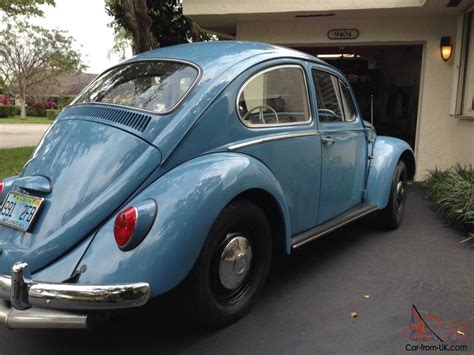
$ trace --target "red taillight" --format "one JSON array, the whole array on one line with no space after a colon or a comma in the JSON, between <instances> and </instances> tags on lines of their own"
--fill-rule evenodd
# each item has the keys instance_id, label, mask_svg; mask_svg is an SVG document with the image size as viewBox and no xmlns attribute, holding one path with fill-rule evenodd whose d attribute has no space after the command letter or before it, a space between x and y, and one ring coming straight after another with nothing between
<instances>
[{"instance_id":1,"label":"red taillight","mask_svg":"<svg viewBox=\"0 0 474 355\"><path fill-rule=\"evenodd\" d=\"M124 210L118 214L115 220L114 229L114 234L116 242L119 246L124 246L130 239L135 231L137 219L137 212L136 208L132 207L128 207L128 208Z\"/></svg>"},{"instance_id":2,"label":"red taillight","mask_svg":"<svg viewBox=\"0 0 474 355\"><path fill-rule=\"evenodd\" d=\"M0 195L3 191L4 187L4 183L1 179L0 181ZM0 202L1 204L1 200Z\"/></svg>"}]
</instances>

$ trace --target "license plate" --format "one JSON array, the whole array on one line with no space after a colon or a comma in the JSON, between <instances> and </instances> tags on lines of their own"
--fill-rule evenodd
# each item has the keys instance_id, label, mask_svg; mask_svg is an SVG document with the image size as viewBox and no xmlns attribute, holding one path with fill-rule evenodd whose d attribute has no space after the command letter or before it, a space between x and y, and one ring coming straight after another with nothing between
<instances>
[{"instance_id":1,"label":"license plate","mask_svg":"<svg viewBox=\"0 0 474 355\"><path fill-rule=\"evenodd\" d=\"M44 200L43 198L26 195L12 190L5 199L0 211L0 224L6 225L20 230L25 232L30 229Z\"/></svg>"}]
</instances>

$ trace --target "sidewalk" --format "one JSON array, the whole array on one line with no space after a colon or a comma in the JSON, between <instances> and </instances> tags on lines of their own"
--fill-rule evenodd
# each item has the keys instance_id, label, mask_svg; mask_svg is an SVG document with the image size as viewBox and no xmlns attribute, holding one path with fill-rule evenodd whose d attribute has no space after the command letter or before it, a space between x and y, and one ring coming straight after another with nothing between
<instances>
[{"instance_id":1,"label":"sidewalk","mask_svg":"<svg viewBox=\"0 0 474 355\"><path fill-rule=\"evenodd\" d=\"M0 124L0 149L4 148L8 148L30 146L36 146L39 142L46 131L51 125L45 124Z\"/></svg>"}]
</instances>

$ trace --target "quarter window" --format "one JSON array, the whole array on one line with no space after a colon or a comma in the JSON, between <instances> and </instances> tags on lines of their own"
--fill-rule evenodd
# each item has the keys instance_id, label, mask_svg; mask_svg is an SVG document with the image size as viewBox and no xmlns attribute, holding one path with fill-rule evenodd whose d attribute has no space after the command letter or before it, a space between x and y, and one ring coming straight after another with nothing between
<instances>
[{"instance_id":1,"label":"quarter window","mask_svg":"<svg viewBox=\"0 0 474 355\"><path fill-rule=\"evenodd\" d=\"M241 91L238 101L238 113L240 118L245 125L253 127L263 127L271 125L286 125L306 123L310 121L308 98L305 79L303 71L299 66L286 66L282 67L278 67L265 71L250 79L245 85Z\"/></svg>"},{"instance_id":2,"label":"quarter window","mask_svg":"<svg viewBox=\"0 0 474 355\"><path fill-rule=\"evenodd\" d=\"M316 92L318 110L318 114L320 122L324 123L343 122L343 117L340 99L338 91L338 79L332 75L328 73L316 70L312 70L312 74Z\"/></svg>"}]
</instances>

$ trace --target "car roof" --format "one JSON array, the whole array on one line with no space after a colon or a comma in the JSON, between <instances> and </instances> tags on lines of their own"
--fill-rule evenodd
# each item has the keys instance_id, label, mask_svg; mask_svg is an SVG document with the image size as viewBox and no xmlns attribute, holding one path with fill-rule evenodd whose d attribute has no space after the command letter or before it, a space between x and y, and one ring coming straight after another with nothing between
<instances>
[{"instance_id":1,"label":"car roof","mask_svg":"<svg viewBox=\"0 0 474 355\"><path fill-rule=\"evenodd\" d=\"M204 69L208 67L218 65L221 67L227 67L253 59L257 56L266 57L262 60L285 57L297 58L311 61L326 65L326 63L313 56L296 50L275 45L255 42L243 41L211 41L207 42L200 42L170 46L143 53L131 58L126 62L156 59L174 59L192 62Z\"/></svg>"},{"instance_id":2,"label":"car roof","mask_svg":"<svg viewBox=\"0 0 474 355\"><path fill-rule=\"evenodd\" d=\"M158 147L165 161L194 124L227 86L233 80L246 70L253 66L268 60L289 58L299 60L308 61L330 67L328 64L308 54L291 49L274 45L261 43L240 41L212 41L170 46L142 53L118 65L148 60L173 60L189 62L199 66L201 70L201 76L196 85L186 98L184 104L180 105L178 109L170 113L174 119L160 119L152 120L153 127L148 130L149 138L153 145Z\"/></svg>"}]
</instances>

